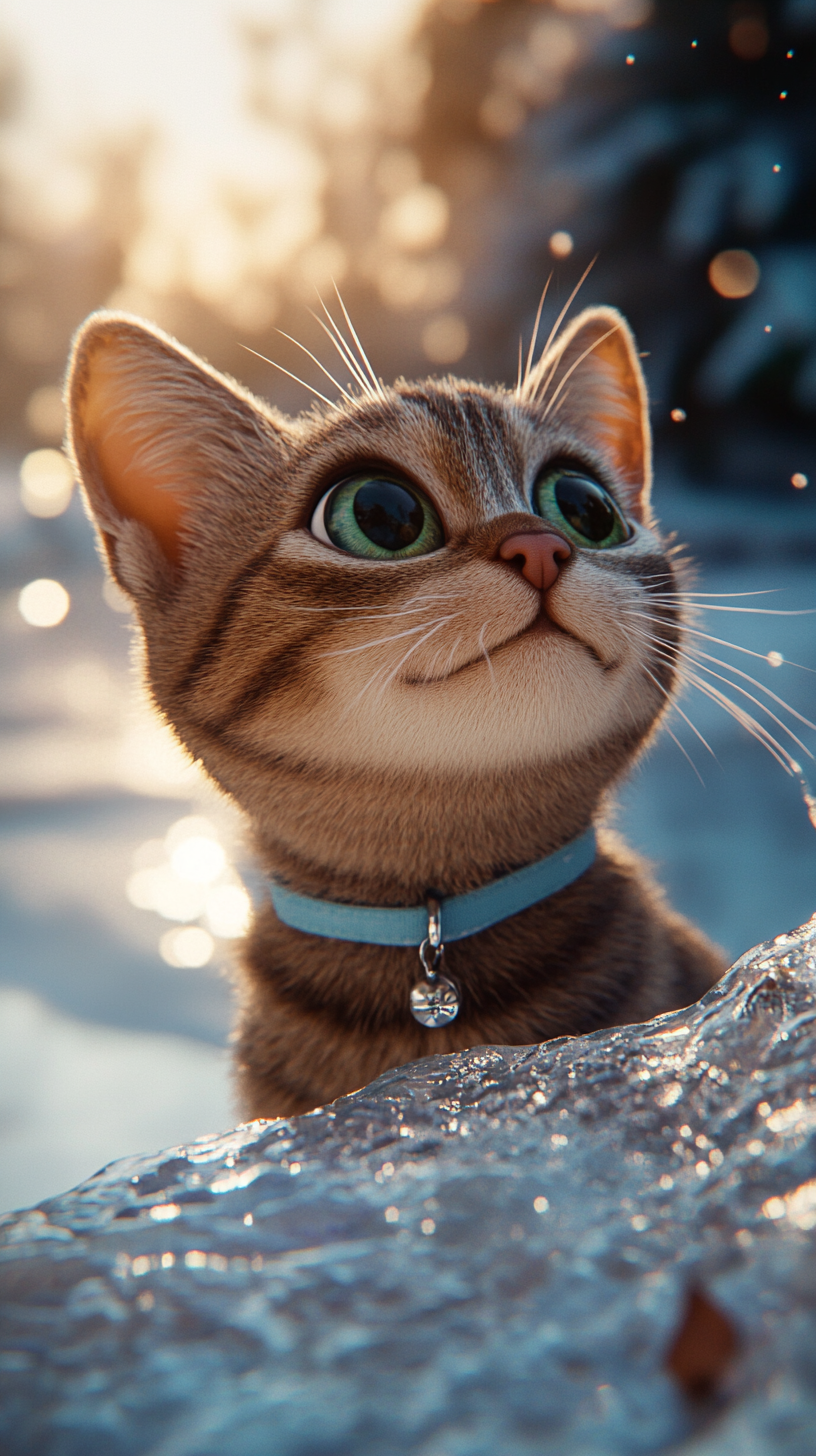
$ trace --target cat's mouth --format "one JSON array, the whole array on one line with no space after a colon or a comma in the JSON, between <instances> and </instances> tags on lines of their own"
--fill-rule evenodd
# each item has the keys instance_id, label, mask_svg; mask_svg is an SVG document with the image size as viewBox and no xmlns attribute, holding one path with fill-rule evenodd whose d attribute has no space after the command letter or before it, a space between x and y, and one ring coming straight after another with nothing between
<instances>
[{"instance_id":1,"label":"cat's mouth","mask_svg":"<svg viewBox=\"0 0 816 1456\"><path fill-rule=\"evenodd\" d=\"M470 668L481 665L487 670L495 658L524 637L554 635L567 637L584 649L605 672L619 664L605 662L591 644L554 621L542 608L532 622L500 643L488 650L484 647L470 658L448 671L434 675L407 676L402 680L409 686L429 685L449 680Z\"/></svg>"}]
</instances>

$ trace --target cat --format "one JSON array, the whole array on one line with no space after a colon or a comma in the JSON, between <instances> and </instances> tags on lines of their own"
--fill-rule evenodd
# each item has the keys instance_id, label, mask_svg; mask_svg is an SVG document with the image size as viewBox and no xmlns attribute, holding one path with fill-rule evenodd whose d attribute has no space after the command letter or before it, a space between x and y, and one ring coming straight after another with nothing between
<instances>
[{"instance_id":1,"label":"cat","mask_svg":"<svg viewBox=\"0 0 816 1456\"><path fill-rule=\"evenodd\" d=\"M669 906L644 865L605 824L612 790L651 739L674 696L684 625L676 559L661 539L650 509L651 451L646 389L632 333L616 309L592 306L551 341L514 390L448 378L384 386L355 355L356 385L294 420L259 400L158 330L126 314L92 314L75 339L68 380L69 447L110 572L134 605L152 700L188 751L246 814L264 875L289 890L331 906L423 907L430 896L462 896L553 855L599 826L594 862L557 892L447 947L444 974L460 1014L443 1026L422 1025L411 1014L410 991L421 972L415 945L362 943L296 929L265 900L239 950L235 1070L244 1116L269 1117L307 1111L415 1058L485 1043L525 1044L649 1018L699 999L726 968L722 954Z\"/></svg>"}]
</instances>

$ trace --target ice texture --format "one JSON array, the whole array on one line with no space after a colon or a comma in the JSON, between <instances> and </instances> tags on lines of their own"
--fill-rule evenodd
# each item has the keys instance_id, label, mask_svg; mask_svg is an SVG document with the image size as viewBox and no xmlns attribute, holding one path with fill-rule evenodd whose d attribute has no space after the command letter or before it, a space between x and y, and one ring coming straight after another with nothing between
<instances>
[{"instance_id":1,"label":"ice texture","mask_svg":"<svg viewBox=\"0 0 816 1456\"><path fill-rule=\"evenodd\" d=\"M816 916L808 925L748 952L696 1007L646 1023L528 1047L481 1047L392 1070L368 1087L303 1117L251 1124L159 1155L118 1161L72 1192L0 1221L2 1415L0 1447L7 1456L296 1456L400 1456L603 1456L670 1451L676 1456L813 1456L816 1438ZM705 1394L695 1399L666 1367L694 1291L726 1317L737 1349Z\"/></svg>"}]
</instances>

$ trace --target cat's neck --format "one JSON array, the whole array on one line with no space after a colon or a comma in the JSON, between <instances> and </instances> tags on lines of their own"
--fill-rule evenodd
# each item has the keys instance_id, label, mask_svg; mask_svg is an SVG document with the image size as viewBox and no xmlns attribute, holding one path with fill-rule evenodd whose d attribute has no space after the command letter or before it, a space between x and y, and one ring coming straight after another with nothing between
<instances>
[{"instance_id":1,"label":"cat's neck","mask_svg":"<svg viewBox=\"0 0 816 1456\"><path fill-rule=\"evenodd\" d=\"M354 816L331 812L332 803L315 804L315 793L303 792L299 815L254 814L255 844L264 874L307 896L361 905L420 905L430 891L442 897L467 893L522 867L543 860L585 831L598 817L604 787L591 772L584 772L584 793L575 794L575 765L564 765L512 775L417 784L411 794L397 792L394 784L370 775L356 785L350 801L347 786L338 793L339 801L354 804Z\"/></svg>"}]
</instances>

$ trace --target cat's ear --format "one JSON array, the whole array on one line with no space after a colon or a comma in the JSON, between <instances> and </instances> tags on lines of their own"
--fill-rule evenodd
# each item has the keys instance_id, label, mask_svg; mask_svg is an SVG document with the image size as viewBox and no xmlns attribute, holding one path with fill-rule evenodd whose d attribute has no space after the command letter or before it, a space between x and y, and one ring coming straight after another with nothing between
<instances>
[{"instance_id":1,"label":"cat's ear","mask_svg":"<svg viewBox=\"0 0 816 1456\"><path fill-rule=\"evenodd\" d=\"M282 441L283 423L245 392L156 329L126 315L101 313L92 316L80 329L73 348L67 387L70 448L115 576L136 597L147 576L168 584L197 542L221 529L231 504L241 510L241 494L252 494L252 480L264 479Z\"/></svg>"},{"instance_id":2,"label":"cat's ear","mask_svg":"<svg viewBox=\"0 0 816 1456\"><path fill-rule=\"evenodd\" d=\"M633 335L624 317L614 307L590 307L575 319L531 373L526 393L539 397L549 420L567 425L571 434L588 445L607 461L624 494L627 506L637 517L647 517L652 475L652 453L647 391Z\"/></svg>"}]
</instances>

